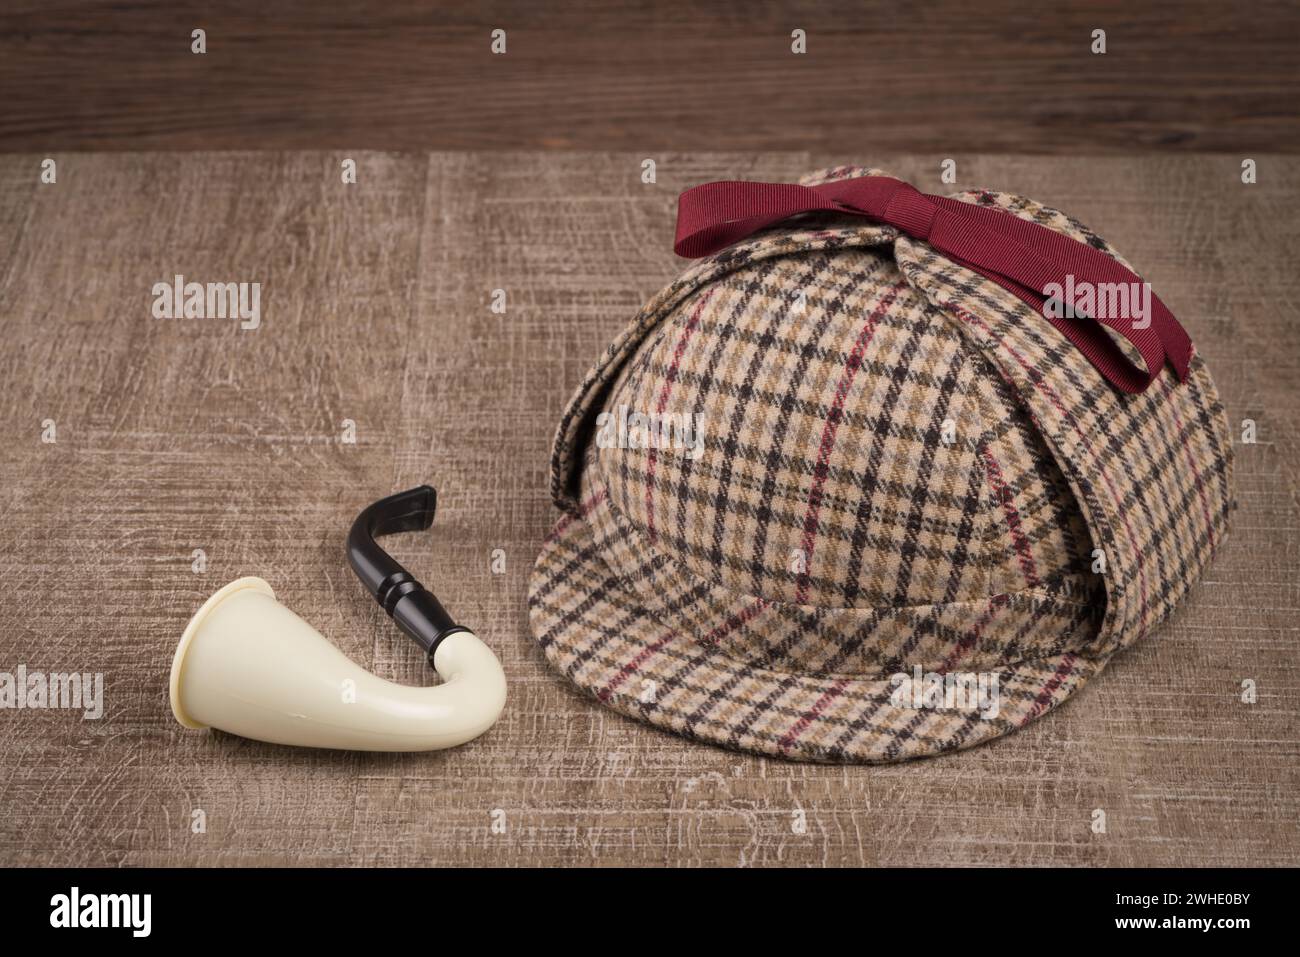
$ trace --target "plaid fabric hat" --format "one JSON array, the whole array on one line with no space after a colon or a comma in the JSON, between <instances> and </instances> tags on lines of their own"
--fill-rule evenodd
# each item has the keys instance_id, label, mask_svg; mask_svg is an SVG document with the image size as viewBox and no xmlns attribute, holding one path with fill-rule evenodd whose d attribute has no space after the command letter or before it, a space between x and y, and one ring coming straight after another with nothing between
<instances>
[{"instance_id":1,"label":"plaid fabric hat","mask_svg":"<svg viewBox=\"0 0 1300 957\"><path fill-rule=\"evenodd\" d=\"M1066 700L1124 647L1160 626L1199 578L1225 533L1231 502L1231 450L1223 408L1203 360L1194 355L1184 383L1166 367L1144 392L1124 395L1058 331L1007 289L889 226L839 218L782 224L699 262L651 301L588 375L565 412L553 446L552 495L563 513L537 559L529 590L531 628L550 662L574 684L615 710L693 739L784 758L833 762L888 762L965 748L1016 729ZM1121 259L1100 237L1059 212L1019 196L979 191L956 196L963 202L1007 210ZM878 172L843 167L804 180L821 183Z\"/></svg>"}]
</instances>

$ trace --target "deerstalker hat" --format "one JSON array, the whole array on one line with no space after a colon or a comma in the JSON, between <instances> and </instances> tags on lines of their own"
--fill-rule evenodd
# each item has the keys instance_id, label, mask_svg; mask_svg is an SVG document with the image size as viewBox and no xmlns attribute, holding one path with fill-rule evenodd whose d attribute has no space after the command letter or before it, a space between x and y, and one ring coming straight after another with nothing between
<instances>
[{"instance_id":1,"label":"deerstalker hat","mask_svg":"<svg viewBox=\"0 0 1300 957\"><path fill-rule=\"evenodd\" d=\"M929 198L875 170L844 167L809 176L801 185L710 184L731 189L683 196L678 249L703 257L648 304L584 379L562 417L552 453L552 496L562 513L537 559L528 590L531 627L552 666L609 708L689 738L784 758L833 762L887 762L966 748L1014 730L1059 705L1102 669L1116 652L1156 630L1186 596L1223 540L1231 504L1231 448L1224 411L1204 362L1158 299L1157 322L1104 322L1097 297L1075 318L1047 318L1055 293L1026 294L1042 277L1133 274L1118 253L1078 221L1024 197L985 191ZM999 256L1026 275L1012 281L988 263Z\"/></svg>"}]
</instances>

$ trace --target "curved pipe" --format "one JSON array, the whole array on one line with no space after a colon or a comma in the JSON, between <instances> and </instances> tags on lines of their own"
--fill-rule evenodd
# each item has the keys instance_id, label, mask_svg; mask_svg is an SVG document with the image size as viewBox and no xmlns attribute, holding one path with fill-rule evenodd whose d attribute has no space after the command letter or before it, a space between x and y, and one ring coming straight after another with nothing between
<instances>
[{"instance_id":1,"label":"curved pipe","mask_svg":"<svg viewBox=\"0 0 1300 957\"><path fill-rule=\"evenodd\" d=\"M422 586L409 572L374 541L376 536L409 531L427 530L431 526L436 510L436 492L431 486L423 485L375 502L360 513L352 525L347 542L348 560L358 578L385 611L425 652L431 664L439 643L453 632L468 631L455 623L434 595Z\"/></svg>"},{"instance_id":2,"label":"curved pipe","mask_svg":"<svg viewBox=\"0 0 1300 957\"><path fill-rule=\"evenodd\" d=\"M376 503L359 515L348 538L349 561L361 580L399 625L425 649L443 684L431 687L409 687L385 681L359 667L301 618L278 602L270 586L261 578L247 577L230 583L209 598L187 625L173 660L170 685L171 706L177 721L189 728L213 727L249 738L288 745L374 751L419 751L453 747L479 736L497 720L504 706L507 685L498 659L471 631L453 623L439 602L374 542L374 535L429 528L437 499L426 485Z\"/></svg>"}]
</instances>

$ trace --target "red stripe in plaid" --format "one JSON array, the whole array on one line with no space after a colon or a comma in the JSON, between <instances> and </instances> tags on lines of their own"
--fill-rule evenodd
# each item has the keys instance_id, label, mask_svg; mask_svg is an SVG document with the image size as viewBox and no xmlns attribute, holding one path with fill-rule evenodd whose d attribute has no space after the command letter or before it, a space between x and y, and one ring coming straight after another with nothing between
<instances>
[{"instance_id":1,"label":"red stripe in plaid","mask_svg":"<svg viewBox=\"0 0 1300 957\"><path fill-rule=\"evenodd\" d=\"M667 409L668 403L686 347L699 324L701 313L717 291L717 287L711 287L699 300L683 329L675 348L672 362L665 375L656 409L657 413L662 415ZM656 540L653 499L655 486L655 467L658 457L657 448L652 444L647 457L646 502L647 532L652 543Z\"/></svg>"},{"instance_id":2,"label":"red stripe in plaid","mask_svg":"<svg viewBox=\"0 0 1300 957\"><path fill-rule=\"evenodd\" d=\"M1021 525L1021 517L1015 506L1011 492L1006 482L999 464L985 443L981 443L981 450L985 465L987 478L1004 511L1009 535L1011 539L1027 584L1031 587L1038 587L1041 583L1038 576L1030 545Z\"/></svg>"},{"instance_id":3,"label":"red stripe in plaid","mask_svg":"<svg viewBox=\"0 0 1300 957\"><path fill-rule=\"evenodd\" d=\"M662 636L660 640L646 647L643 652L621 669L619 673L599 694L601 700L606 701L628 678L642 667L650 656L661 648L675 635L671 631ZM702 644L711 645L732 631L746 624L767 606L767 602L757 599L741 613L731 618L723 625L706 634L702 640Z\"/></svg>"},{"instance_id":4,"label":"red stripe in plaid","mask_svg":"<svg viewBox=\"0 0 1300 957\"><path fill-rule=\"evenodd\" d=\"M834 699L840 696L848 685L848 680L842 679L835 682L804 716L799 719L786 735L780 739L779 746L782 750L787 752L792 749L798 739Z\"/></svg>"},{"instance_id":5,"label":"red stripe in plaid","mask_svg":"<svg viewBox=\"0 0 1300 957\"><path fill-rule=\"evenodd\" d=\"M653 654L659 650L674 637L673 632L669 631L664 634L654 643L646 646L634 659L623 666L609 683L598 694L599 699L606 702L629 677L637 672Z\"/></svg>"},{"instance_id":6,"label":"red stripe in plaid","mask_svg":"<svg viewBox=\"0 0 1300 957\"><path fill-rule=\"evenodd\" d=\"M578 518L572 513L566 513L554 526L546 539L548 543L561 537L567 529L571 522ZM584 518L604 499L607 494L606 490L602 489L585 500L579 507L579 515Z\"/></svg>"},{"instance_id":7,"label":"red stripe in plaid","mask_svg":"<svg viewBox=\"0 0 1300 957\"><path fill-rule=\"evenodd\" d=\"M868 315L852 348L845 361L845 367L835 390L834 399L823 429L803 529L803 569L797 589L796 603L805 604L808 598L808 569L811 565L819 523L822 494L828 471L828 463L842 417L845 402L854 379L862 364L863 357L880 319L906 287L906 283L898 283L882 298L874 310Z\"/></svg>"},{"instance_id":8,"label":"red stripe in plaid","mask_svg":"<svg viewBox=\"0 0 1300 957\"><path fill-rule=\"evenodd\" d=\"M1033 708L1021 719L1020 724L1022 726L1037 717L1047 706L1051 701L1056 691L1061 687L1065 680L1073 674L1077 656L1073 653L1067 653L1054 673L1035 700Z\"/></svg>"},{"instance_id":9,"label":"red stripe in plaid","mask_svg":"<svg viewBox=\"0 0 1300 957\"><path fill-rule=\"evenodd\" d=\"M708 646L714 645L722 638L739 628L747 624L761 611L768 607L769 603L760 598L756 598L739 614L728 618L725 623L706 633L701 640L701 644Z\"/></svg>"},{"instance_id":10,"label":"red stripe in plaid","mask_svg":"<svg viewBox=\"0 0 1300 957\"><path fill-rule=\"evenodd\" d=\"M1000 595L991 597L988 605L969 633L954 648L950 655L936 671L941 674L947 674L963 658L969 650L977 645L985 629L994 619L1001 608L1006 607L1008 595Z\"/></svg>"}]
</instances>

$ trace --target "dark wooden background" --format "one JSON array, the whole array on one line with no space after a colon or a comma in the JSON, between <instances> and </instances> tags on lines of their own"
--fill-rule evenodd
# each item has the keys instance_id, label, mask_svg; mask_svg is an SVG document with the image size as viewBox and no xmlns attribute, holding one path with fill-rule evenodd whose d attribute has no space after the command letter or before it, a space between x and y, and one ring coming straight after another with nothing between
<instances>
[{"instance_id":1,"label":"dark wooden background","mask_svg":"<svg viewBox=\"0 0 1300 957\"><path fill-rule=\"evenodd\" d=\"M1058 4L993 0L939 3L787 2L701 3L684 0L606 4L586 0L352 4L311 0L224 4L161 1L72 3L8 0L0 8L0 150L483 149L757 150L1104 153L1152 149L1249 153L1300 149L1296 80L1300 4L1275 0L1141 3L1124 0ZM488 36L494 27L507 30L507 54L491 55ZM196 26L207 30L208 53L190 53L190 33ZM790 53L790 32L799 27L809 35L806 55ZM1089 52L1093 29L1106 29L1108 53Z\"/></svg>"}]
</instances>

